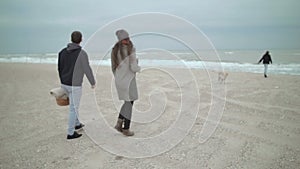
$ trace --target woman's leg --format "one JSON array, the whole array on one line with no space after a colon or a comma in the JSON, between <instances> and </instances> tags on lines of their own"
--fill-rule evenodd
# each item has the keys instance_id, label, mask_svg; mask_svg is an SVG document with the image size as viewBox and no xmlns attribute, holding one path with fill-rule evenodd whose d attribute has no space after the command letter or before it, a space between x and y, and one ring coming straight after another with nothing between
<instances>
[{"instance_id":1,"label":"woman's leg","mask_svg":"<svg viewBox=\"0 0 300 169\"><path fill-rule=\"evenodd\" d=\"M130 128L130 125L132 113L132 108L134 101L125 101L121 109L119 117L123 118L122 117L124 118L122 119L125 119L124 129L126 130Z\"/></svg>"},{"instance_id":2,"label":"woman's leg","mask_svg":"<svg viewBox=\"0 0 300 169\"><path fill-rule=\"evenodd\" d=\"M133 101L125 101L121 108L118 118L117 124L115 125L115 129L120 132L121 132L124 130L122 129L127 130L130 128L130 124L132 112L132 109ZM123 122L125 123L124 126L124 128L122 128L123 124Z\"/></svg>"},{"instance_id":3,"label":"woman's leg","mask_svg":"<svg viewBox=\"0 0 300 169\"><path fill-rule=\"evenodd\" d=\"M123 120L124 118L124 117L120 112L118 118Z\"/></svg>"}]
</instances>

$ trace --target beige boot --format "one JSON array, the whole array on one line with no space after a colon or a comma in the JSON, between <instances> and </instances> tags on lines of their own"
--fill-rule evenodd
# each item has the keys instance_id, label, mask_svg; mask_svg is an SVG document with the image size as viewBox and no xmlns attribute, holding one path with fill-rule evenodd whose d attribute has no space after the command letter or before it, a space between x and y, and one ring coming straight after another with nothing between
<instances>
[{"instance_id":1,"label":"beige boot","mask_svg":"<svg viewBox=\"0 0 300 169\"><path fill-rule=\"evenodd\" d=\"M122 132L122 128L123 120L122 119L118 119L117 123L115 127L116 130L120 132Z\"/></svg>"},{"instance_id":2,"label":"beige boot","mask_svg":"<svg viewBox=\"0 0 300 169\"><path fill-rule=\"evenodd\" d=\"M134 132L129 130L130 129L122 129L122 131L123 135L128 136L133 136L134 134Z\"/></svg>"}]
</instances>

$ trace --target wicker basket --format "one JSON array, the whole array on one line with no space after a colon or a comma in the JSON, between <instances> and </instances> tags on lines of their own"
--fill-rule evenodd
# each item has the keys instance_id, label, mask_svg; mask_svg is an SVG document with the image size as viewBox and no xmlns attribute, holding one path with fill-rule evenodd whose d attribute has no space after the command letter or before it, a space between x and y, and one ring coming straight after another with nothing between
<instances>
[{"instance_id":1,"label":"wicker basket","mask_svg":"<svg viewBox=\"0 0 300 169\"><path fill-rule=\"evenodd\" d=\"M56 101L59 106L65 106L69 105L69 98L65 99L60 98L56 98Z\"/></svg>"}]
</instances>

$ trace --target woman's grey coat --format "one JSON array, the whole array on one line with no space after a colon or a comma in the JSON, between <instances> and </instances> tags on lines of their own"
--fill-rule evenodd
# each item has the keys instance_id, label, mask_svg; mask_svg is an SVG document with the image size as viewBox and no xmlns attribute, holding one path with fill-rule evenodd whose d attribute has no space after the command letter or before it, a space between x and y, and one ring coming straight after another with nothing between
<instances>
[{"instance_id":1,"label":"woman's grey coat","mask_svg":"<svg viewBox=\"0 0 300 169\"><path fill-rule=\"evenodd\" d=\"M136 55L135 48L133 48L133 52L122 61L120 51L118 52L117 56L119 60L119 65L116 69L114 73L116 89L117 89L118 96L120 100L129 101L133 101L138 99L138 94L136 82L136 72L139 72L141 68L138 65L138 59L137 61ZM127 47L125 46L120 49L127 51ZM123 52L126 53L128 52Z\"/></svg>"}]
</instances>

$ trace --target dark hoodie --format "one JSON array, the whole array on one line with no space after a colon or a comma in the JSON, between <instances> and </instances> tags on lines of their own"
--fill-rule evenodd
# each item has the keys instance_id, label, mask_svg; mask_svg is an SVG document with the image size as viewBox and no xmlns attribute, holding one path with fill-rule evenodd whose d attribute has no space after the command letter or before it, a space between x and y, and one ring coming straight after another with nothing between
<instances>
[{"instance_id":1,"label":"dark hoodie","mask_svg":"<svg viewBox=\"0 0 300 169\"><path fill-rule=\"evenodd\" d=\"M272 63L272 60L270 55L269 52L266 52L259 61L258 63L261 63L259 62L263 61L263 64L267 64Z\"/></svg>"},{"instance_id":2,"label":"dark hoodie","mask_svg":"<svg viewBox=\"0 0 300 169\"><path fill-rule=\"evenodd\" d=\"M59 52L58 65L58 70L61 83L65 85L74 86L82 86L83 78L84 74L85 74L89 81L91 85L95 85L95 81L92 70L89 64L88 57L87 53L83 50L82 50L80 45L78 44L73 43L69 43L67 47L63 49Z\"/></svg>"}]
</instances>

